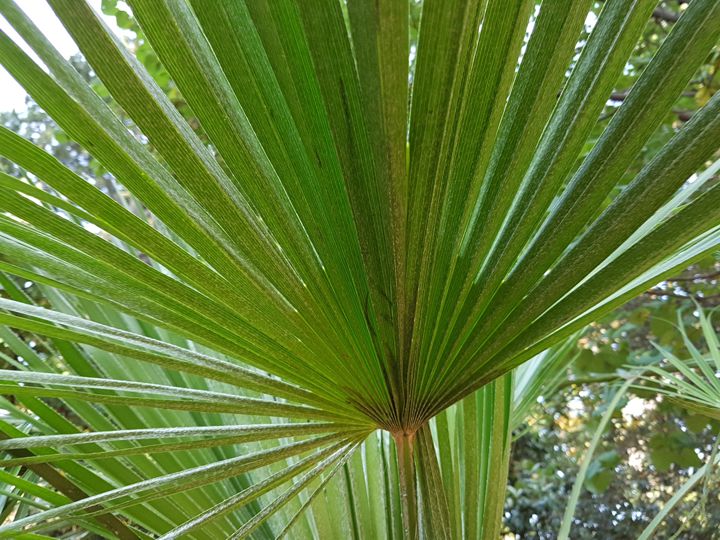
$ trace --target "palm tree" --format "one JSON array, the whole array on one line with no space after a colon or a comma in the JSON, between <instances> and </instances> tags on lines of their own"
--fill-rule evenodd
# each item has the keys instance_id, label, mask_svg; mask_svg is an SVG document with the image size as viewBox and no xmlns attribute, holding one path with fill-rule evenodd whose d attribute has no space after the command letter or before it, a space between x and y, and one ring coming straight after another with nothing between
<instances>
[{"instance_id":1,"label":"palm tree","mask_svg":"<svg viewBox=\"0 0 720 540\"><path fill-rule=\"evenodd\" d=\"M424 0L417 44L410 46L409 2L347 0L130 0L133 15L201 127L194 131L139 62L86 3L76 0L48 0L111 97L102 99L11 0L0 0L0 11L34 53L30 55L4 33L0 39L0 61L59 126L105 167L124 196L116 200L13 131L0 129L0 153L42 182L48 189L4 175L0 179L0 267L6 298L0 299L1 339L17 353L1 373L4 495L20 501L0 529L0 537L37 538L67 526L109 538L453 538L496 538L500 527L511 429L518 424L517 410L569 360L566 343L580 328L663 278L716 250L720 239L720 185L706 188L707 175L683 190L687 178L704 168L720 144L720 94L713 97L605 208L605 201L720 36L720 1L692 0L591 151L585 149L588 137L657 2L653 0L607 0L589 37L580 39L591 0ZM31 298L9 274L38 285L43 297ZM535 357L514 391L512 369Z\"/></svg>"}]
</instances>

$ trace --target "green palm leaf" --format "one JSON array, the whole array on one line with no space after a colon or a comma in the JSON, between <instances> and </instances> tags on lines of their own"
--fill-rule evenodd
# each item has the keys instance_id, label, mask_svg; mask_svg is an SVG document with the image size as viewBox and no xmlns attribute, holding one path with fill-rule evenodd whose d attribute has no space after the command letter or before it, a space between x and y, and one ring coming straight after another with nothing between
<instances>
[{"instance_id":1,"label":"green palm leaf","mask_svg":"<svg viewBox=\"0 0 720 540\"><path fill-rule=\"evenodd\" d=\"M717 41L720 30L720 2L693 0L590 152L583 148L656 3L652 0L607 0L589 38L578 43L590 1L424 0L417 44L410 44L412 3L393 0L222 1L130 0L133 15L193 116L189 123L139 61L84 1L48 0L110 96L102 99L11 0L0 0L0 11L35 55L0 34L0 61L66 134L102 164L125 197L115 200L32 143L1 127L0 153L43 184L0 175L0 272L6 298L0 299L1 339L16 353L0 376L3 484L22 510L0 528L0 537L42 537L70 524L109 538L497 538L511 436L539 392L551 390L570 359L568 341L581 327L660 279L714 251L720 243L720 186L703 188L711 173L684 189L684 182L711 159L720 142L720 93L712 98L605 209L604 202ZM16 277L35 282L43 298L33 301L16 286ZM511 370L535 356L514 390ZM43 346L33 349L23 341L27 335Z\"/></svg>"}]
</instances>

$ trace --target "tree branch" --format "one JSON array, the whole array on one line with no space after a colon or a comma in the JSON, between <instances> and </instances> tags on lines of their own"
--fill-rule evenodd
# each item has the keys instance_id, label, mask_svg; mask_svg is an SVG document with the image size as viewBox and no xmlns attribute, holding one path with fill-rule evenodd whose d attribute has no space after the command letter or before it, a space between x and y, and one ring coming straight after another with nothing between
<instances>
[{"instance_id":1,"label":"tree branch","mask_svg":"<svg viewBox=\"0 0 720 540\"><path fill-rule=\"evenodd\" d=\"M664 281L673 282L683 282L706 281L711 280L717 277L720 277L720 270L711 273L705 274L697 274L692 276L684 277L681 276L679 277L668 278Z\"/></svg>"},{"instance_id":2,"label":"tree branch","mask_svg":"<svg viewBox=\"0 0 720 540\"><path fill-rule=\"evenodd\" d=\"M663 8L657 7L653 12L652 17L657 21L662 21L670 23L678 22L677 21L680 15L677 13Z\"/></svg>"},{"instance_id":3,"label":"tree branch","mask_svg":"<svg viewBox=\"0 0 720 540\"><path fill-rule=\"evenodd\" d=\"M683 294L657 289L650 289L642 294L655 297L660 297L662 296L687 300L693 300L701 304L706 304L709 302L714 304L714 301L720 299L720 294L715 294L707 296L700 296L687 293Z\"/></svg>"}]
</instances>

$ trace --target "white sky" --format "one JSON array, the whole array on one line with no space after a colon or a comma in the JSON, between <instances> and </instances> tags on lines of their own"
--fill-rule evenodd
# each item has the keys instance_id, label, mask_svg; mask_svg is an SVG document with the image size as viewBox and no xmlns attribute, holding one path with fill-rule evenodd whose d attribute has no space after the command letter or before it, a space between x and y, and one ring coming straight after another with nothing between
<instances>
[{"instance_id":1,"label":"white sky","mask_svg":"<svg viewBox=\"0 0 720 540\"><path fill-rule=\"evenodd\" d=\"M68 57L78 52L77 47L45 0L15 0L21 8L53 44L63 56ZM0 65L0 111L24 110L26 93L4 68ZM23 44L21 39L4 18L0 15L0 29L6 33L19 44L30 54L29 48ZM118 31L114 17L103 16L106 23L114 30ZM100 14L100 0L89 0L90 5ZM34 53L32 56L37 59Z\"/></svg>"}]
</instances>

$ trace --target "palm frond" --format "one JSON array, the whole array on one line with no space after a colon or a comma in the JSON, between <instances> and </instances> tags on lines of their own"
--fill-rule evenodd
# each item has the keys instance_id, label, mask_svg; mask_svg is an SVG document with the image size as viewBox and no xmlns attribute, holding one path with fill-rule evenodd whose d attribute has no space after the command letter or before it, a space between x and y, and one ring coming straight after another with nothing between
<instances>
[{"instance_id":1,"label":"palm frond","mask_svg":"<svg viewBox=\"0 0 720 540\"><path fill-rule=\"evenodd\" d=\"M690 359L681 359L659 345L653 344L667 362L667 366L652 366L648 375L644 379L654 389L669 400L677 402L688 409L710 417L720 419L720 380L717 375L720 371L720 343L710 318L698 304L697 313L703 338L708 351L706 354L701 353L689 338L678 313L678 327L686 347L690 354Z\"/></svg>"},{"instance_id":2,"label":"palm frond","mask_svg":"<svg viewBox=\"0 0 720 540\"><path fill-rule=\"evenodd\" d=\"M0 175L1 339L13 352L1 373L3 482L18 513L0 526L0 537L43 536L69 524L109 538L276 538L486 538L497 537L512 428L520 413L566 360L555 355L554 369L519 374L520 392L515 395L510 372L648 286L710 253L720 244L720 185L709 185L710 172L687 189L684 182L712 159L720 140L720 93L714 96L626 186L619 181L718 40L720 2L697 0L690 3L589 154L584 146L655 5L655 0L606 0L590 36L580 40L590 1L425 0L417 44L410 42L412 2L322 0L225 2L130 0L133 15L191 113L190 123L134 55L85 1L48 0L110 97L102 98L11 0L0 0L0 11L34 54L0 34L0 62L66 133L100 163L125 197L118 201L28 140L0 127L0 154L28 173L23 179ZM29 298L17 285L15 279L31 280L40 296ZM603 203L618 186L621 192L606 208Z\"/></svg>"}]
</instances>

